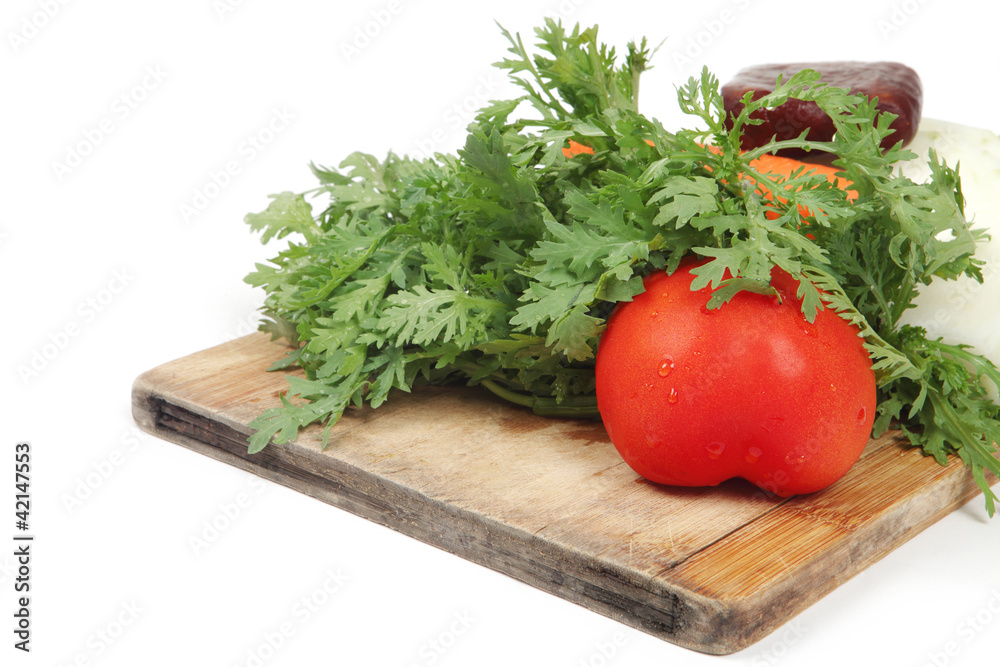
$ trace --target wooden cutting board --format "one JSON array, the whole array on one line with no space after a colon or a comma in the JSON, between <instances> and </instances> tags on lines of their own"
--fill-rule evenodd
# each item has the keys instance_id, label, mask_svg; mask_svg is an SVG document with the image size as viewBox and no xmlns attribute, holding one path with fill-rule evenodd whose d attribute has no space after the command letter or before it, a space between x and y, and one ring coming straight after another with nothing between
<instances>
[{"instance_id":1,"label":"wooden cutting board","mask_svg":"<svg viewBox=\"0 0 1000 667\"><path fill-rule=\"evenodd\" d=\"M319 429L306 431L296 442L247 455L247 424L260 412L279 403L277 396L286 386L283 374L264 370L287 351L264 334L254 334L160 366L138 377L133 388L133 412L138 425L155 435L259 475L503 573L670 642L702 652L725 655L749 646L940 518L980 493L959 461L945 467L904 445L896 432L869 443L861 461L837 484L819 493L787 499L772 497L739 479L711 489L670 488L643 481L620 459L599 422L541 418L472 387L431 388L395 397L380 408L349 411L337 425L325 450L320 447Z\"/></svg>"}]
</instances>

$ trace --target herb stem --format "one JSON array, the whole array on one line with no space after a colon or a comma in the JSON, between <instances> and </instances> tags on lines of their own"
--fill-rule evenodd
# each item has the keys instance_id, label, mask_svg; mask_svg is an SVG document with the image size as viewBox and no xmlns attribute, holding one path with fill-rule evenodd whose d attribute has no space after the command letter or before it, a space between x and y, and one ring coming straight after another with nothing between
<instances>
[{"instance_id":1,"label":"herb stem","mask_svg":"<svg viewBox=\"0 0 1000 667\"><path fill-rule=\"evenodd\" d=\"M491 380L482 380L480 384L497 396L512 403L529 408L537 415L551 417L599 417L597 406L596 397L592 395L586 395L568 398L559 403L556 399L517 392L504 387Z\"/></svg>"},{"instance_id":2,"label":"herb stem","mask_svg":"<svg viewBox=\"0 0 1000 667\"><path fill-rule=\"evenodd\" d=\"M790 148L802 149L808 152L813 150L832 153L832 147L830 143L826 142L820 142L806 141L798 139L775 141L758 148L747 151L742 154L741 158L748 162L752 161L766 154L772 153L776 154L783 149Z\"/></svg>"}]
</instances>

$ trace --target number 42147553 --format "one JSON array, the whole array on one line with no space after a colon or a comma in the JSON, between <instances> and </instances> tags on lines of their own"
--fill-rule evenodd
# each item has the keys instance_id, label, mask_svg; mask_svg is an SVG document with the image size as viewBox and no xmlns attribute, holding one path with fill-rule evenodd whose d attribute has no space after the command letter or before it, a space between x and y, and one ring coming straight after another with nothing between
<instances>
[{"instance_id":1,"label":"number 42147553","mask_svg":"<svg viewBox=\"0 0 1000 667\"><path fill-rule=\"evenodd\" d=\"M26 530L30 509L30 443L22 442L16 445L15 454L15 487L17 492L15 498L15 512L18 522L17 526L22 530Z\"/></svg>"}]
</instances>

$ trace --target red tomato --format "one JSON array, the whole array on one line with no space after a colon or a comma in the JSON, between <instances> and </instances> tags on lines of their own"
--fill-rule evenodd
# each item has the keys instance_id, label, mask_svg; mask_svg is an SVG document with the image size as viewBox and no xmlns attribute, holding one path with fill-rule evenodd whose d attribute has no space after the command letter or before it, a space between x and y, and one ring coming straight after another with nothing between
<instances>
[{"instance_id":1,"label":"red tomato","mask_svg":"<svg viewBox=\"0 0 1000 667\"><path fill-rule=\"evenodd\" d=\"M870 358L856 329L828 308L820 311L812 324L803 317L795 279L779 268L772 271L772 283L782 298L741 292L718 310L706 309L712 289L690 290L692 263L686 263L671 275L654 273L645 280L645 292L616 308L600 341L596 358L597 405L613 444L633 470L649 480L669 485L708 486L739 476L780 497L823 489L842 477L858 459L870 436L876 408L876 386Z\"/></svg>"}]
</instances>

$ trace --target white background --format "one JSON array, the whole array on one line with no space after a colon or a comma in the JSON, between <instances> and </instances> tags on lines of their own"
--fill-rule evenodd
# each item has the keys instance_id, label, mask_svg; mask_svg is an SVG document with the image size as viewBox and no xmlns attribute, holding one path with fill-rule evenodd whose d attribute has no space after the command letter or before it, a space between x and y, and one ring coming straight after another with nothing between
<instances>
[{"instance_id":1,"label":"white background","mask_svg":"<svg viewBox=\"0 0 1000 667\"><path fill-rule=\"evenodd\" d=\"M677 3L617 0L481 3L424 0L329 2L239 0L161 2L6 0L0 13L0 119L0 275L3 289L0 444L0 542L13 545L13 447L21 439L33 443L32 653L13 650L14 546L0 546L0 663L7 665L500 665L991 665L1000 635L1000 518L988 521L979 497L848 582L762 642L731 657L707 657L669 644L304 496L136 431L128 409L132 379L154 366L252 331L262 295L241 281L269 253L251 234L242 217L266 207L268 193L312 188L309 161L334 166L349 153L457 149L473 108L510 90L491 68L507 48L494 19L527 39L546 14L601 27L602 39L623 51L627 40L644 35L663 45L643 83L641 109L673 128L683 121L675 110L674 87L706 64L724 80L742 66L769 61L837 59L900 60L918 69L925 85L925 116L1000 130L996 82L998 5L936 1L808 3L717 0ZM239 169L228 179L219 175L229 162Z\"/></svg>"}]
</instances>

